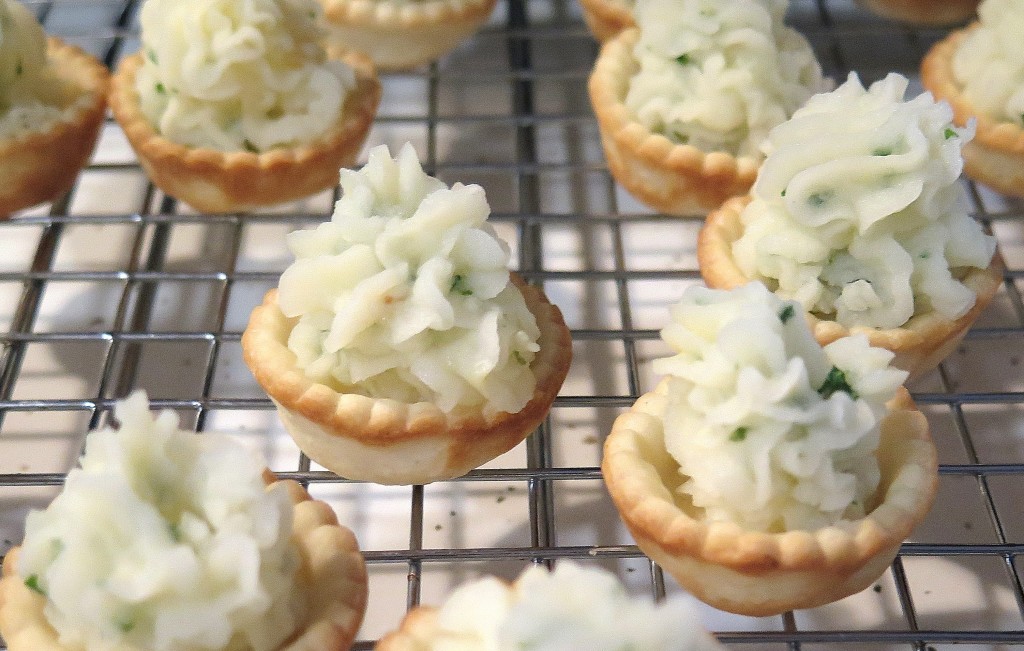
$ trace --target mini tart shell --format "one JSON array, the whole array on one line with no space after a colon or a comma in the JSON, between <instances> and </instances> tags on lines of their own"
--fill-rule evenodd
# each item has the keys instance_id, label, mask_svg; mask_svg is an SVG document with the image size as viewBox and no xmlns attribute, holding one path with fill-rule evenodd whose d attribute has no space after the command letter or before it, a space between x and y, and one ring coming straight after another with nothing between
<instances>
[{"instance_id":1,"label":"mini tart shell","mask_svg":"<svg viewBox=\"0 0 1024 651\"><path fill-rule=\"evenodd\" d=\"M419 606L407 612L397 629L388 633L381 638L374 647L375 651L431 651L437 632L437 620L439 611L436 607L428 606Z\"/></svg>"},{"instance_id":2,"label":"mini tart shell","mask_svg":"<svg viewBox=\"0 0 1024 651\"><path fill-rule=\"evenodd\" d=\"M540 329L539 350L531 365L537 382L534 394L522 410L513 414L502 412L486 420L480 410L462 408L447 414L428 401L411 404L342 392L312 381L297 366L287 341L296 320L287 318L278 307L276 289L268 291L261 306L255 308L242 338L243 357L256 378L275 403L282 422L300 448L314 461L344 477L384 484L420 484L457 477L515 447L540 424L546 416L568 372L572 351L570 336L558 308L551 304L539 289L527 285L513 273L512 280L519 288Z\"/></svg>"},{"instance_id":3,"label":"mini tart shell","mask_svg":"<svg viewBox=\"0 0 1024 651\"><path fill-rule=\"evenodd\" d=\"M406 70L429 63L448 53L479 29L495 7L497 0L320 0L331 32L330 38L339 45L366 53L380 70Z\"/></svg>"},{"instance_id":4,"label":"mini tart shell","mask_svg":"<svg viewBox=\"0 0 1024 651\"><path fill-rule=\"evenodd\" d=\"M664 213L682 216L706 211L718 206L729 197L745 194L754 182L760 162L748 157L736 157L726 152L705 152L691 145L674 143L662 134L653 132L636 120L624 103L631 77L640 69L632 50L640 37L639 29L631 27L604 43L589 79L589 94L598 122L601 139L610 172L619 183L635 196L649 206Z\"/></svg>"},{"instance_id":5,"label":"mini tart shell","mask_svg":"<svg viewBox=\"0 0 1024 651\"><path fill-rule=\"evenodd\" d=\"M295 589L307 607L305 620L290 640L280 647L278 651L305 651L344 650L350 647L361 624L367 603L368 581L365 563L352 532L339 524L333 509L324 502L312 499L306 490L294 481L282 481L293 503L292 540L301 556ZM80 651L79 647L64 647L44 615L45 597L28 588L17 571L19 548L14 548L5 556L0 584L0 629L10 651ZM269 486L277 482L268 470L264 477ZM135 647L124 647L124 651L132 651Z\"/></svg>"},{"instance_id":6,"label":"mini tart shell","mask_svg":"<svg viewBox=\"0 0 1024 651\"><path fill-rule=\"evenodd\" d=\"M104 118L109 72L100 62L77 47L67 44L54 36L47 39L47 59L59 78L65 82L78 88L78 97L73 99L62 118L45 131L26 133L0 142L0 217L5 218L15 211L55 198L71 188L78 173L87 162L92 152Z\"/></svg>"},{"instance_id":7,"label":"mini tart shell","mask_svg":"<svg viewBox=\"0 0 1024 651\"><path fill-rule=\"evenodd\" d=\"M594 37L603 42L613 37L626 28L635 27L635 21L633 15L633 3L626 0L579 0L584 12L584 18L587 25Z\"/></svg>"},{"instance_id":8,"label":"mini tart shell","mask_svg":"<svg viewBox=\"0 0 1024 651\"><path fill-rule=\"evenodd\" d=\"M939 100L945 100L953 107L955 123L962 127L972 119L976 120L976 137L963 147L964 167L965 174L973 180L983 183L1004 194L1024 197L1024 125L998 121L978 111L964 94L953 73L953 57L970 32L978 27L978 22L964 29L954 32L933 46L922 61L921 74L922 84Z\"/></svg>"},{"instance_id":9,"label":"mini tart shell","mask_svg":"<svg viewBox=\"0 0 1024 651\"><path fill-rule=\"evenodd\" d=\"M974 15L980 0L857 0L857 3L876 14L889 19L917 25L932 26L944 26L964 22Z\"/></svg>"},{"instance_id":10,"label":"mini tart shell","mask_svg":"<svg viewBox=\"0 0 1024 651\"><path fill-rule=\"evenodd\" d=\"M822 319L808 313L806 317L818 342L825 345L850 334L865 334L872 346L888 349L895 354L892 364L910 373L909 382L937 367L939 363L954 351L979 315L992 299L1003 280L1003 266L998 251L987 269L970 269L960 281L976 294L976 302L968 312L952 321L934 312L915 315L900 328L881 329L858 326L849 329L836 321ZM701 274L707 286L718 289L731 289L750 282L735 262L732 251L733 244L743 233L741 213L750 200L750 196L730 199L719 209L709 214L698 236L697 255Z\"/></svg>"},{"instance_id":11,"label":"mini tart shell","mask_svg":"<svg viewBox=\"0 0 1024 651\"><path fill-rule=\"evenodd\" d=\"M763 616L826 604L863 590L882 575L915 525L923 519L934 499L938 480L936 451L929 434L927 422L903 389L888 405L888 413L881 422L881 442L877 453L882 473L875 506L865 518L812 531L797 530L780 533L752 532L730 522L706 523L700 519L700 510L676 490L686 481L665 448L662 417L667 403L667 381L663 381L654 392L643 395L630 410L616 420L605 444L602 471L612 500L641 550L673 576L687 590L715 608L750 616Z\"/></svg>"},{"instance_id":12,"label":"mini tart shell","mask_svg":"<svg viewBox=\"0 0 1024 651\"><path fill-rule=\"evenodd\" d=\"M348 93L341 115L335 125L317 139L305 145L289 148L277 148L259 153L244 151L224 152L208 148L190 148L159 135L141 111L139 96L135 86L136 73L143 63L141 54L137 53L121 60L114 76L109 99L111 108L150 179L165 193L189 204L199 211L210 213L242 212L257 207L298 199L332 187L338 183L339 169L353 164L369 131L380 98L381 88L372 64L365 56L354 53L331 55L349 65L356 71L356 86Z\"/></svg>"}]
</instances>

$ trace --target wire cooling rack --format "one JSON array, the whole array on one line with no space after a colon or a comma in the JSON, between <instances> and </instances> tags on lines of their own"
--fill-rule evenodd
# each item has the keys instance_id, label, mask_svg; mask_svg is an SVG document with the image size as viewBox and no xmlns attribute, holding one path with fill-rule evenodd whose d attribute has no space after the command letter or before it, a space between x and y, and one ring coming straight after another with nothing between
<instances>
[{"instance_id":1,"label":"wire cooling rack","mask_svg":"<svg viewBox=\"0 0 1024 651\"><path fill-rule=\"evenodd\" d=\"M648 361L665 353L656 333L685 286L699 282L694 243L701 219L653 215L616 186L605 168L585 81L598 50L572 0L507 0L479 34L437 65L383 77L383 101L368 144L412 142L429 170L447 182L479 182L487 191L496 227L513 248L515 266L560 305L572 330L576 360L547 422L524 444L462 479L420 487L384 487L344 481L305 459L281 428L271 404L241 362L239 339L250 311L289 262L282 235L327 219L336 195L329 192L261 214L213 217L194 214L150 186L117 125L108 121L93 160L68 196L0 224L0 555L21 540L26 511L49 503L81 449L84 432L105 422L112 402L136 388L146 389L155 407L174 409L185 427L234 432L266 454L271 469L306 483L357 533L370 569L370 605L356 648L368 649L416 603L439 603L455 584L486 572L512 578L527 564L569 558L610 568L635 592L660 596L680 590L634 547L601 485L600 447L614 417L654 384ZM935 507L883 578L866 591L829 606L767 618L742 618L699 605L704 623L732 647L757 649L1001 649L1024 645L1024 599L1017 556L1024 551L1024 381L1020 378L1024 309L1020 288L1024 251L1024 206L969 183L970 208L997 235L1007 267L1005 284L956 354L911 388L928 417L940 452L940 489ZM870 82L895 69L915 79L920 58L944 31L910 29L872 16L847 0L793 0L788 21L809 37L827 73L840 80L852 69ZM46 28L111 64L138 47L136 0L28 0Z\"/></svg>"}]
</instances>

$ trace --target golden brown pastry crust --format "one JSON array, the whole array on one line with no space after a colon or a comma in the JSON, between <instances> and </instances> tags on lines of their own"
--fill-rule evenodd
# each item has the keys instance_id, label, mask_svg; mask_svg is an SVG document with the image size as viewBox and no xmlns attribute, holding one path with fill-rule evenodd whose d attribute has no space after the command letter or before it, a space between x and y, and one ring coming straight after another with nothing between
<instances>
[{"instance_id":1,"label":"golden brown pastry crust","mask_svg":"<svg viewBox=\"0 0 1024 651\"><path fill-rule=\"evenodd\" d=\"M885 572L906 537L930 508L937 486L937 460L925 417L917 409L904 389L888 404L889 412L881 423L881 441L878 454L882 476L874 507L865 518L817 530L768 533L745 530L733 523L703 523L698 509L675 490L686 480L678 473L678 465L665 449L662 422L668 383L664 380L655 391L642 396L630 410L617 419L605 444L602 470L611 498L639 547L695 596L717 608L745 615L762 616L829 603L864 589Z\"/></svg>"},{"instance_id":2,"label":"golden brown pastry crust","mask_svg":"<svg viewBox=\"0 0 1024 651\"><path fill-rule=\"evenodd\" d=\"M897 21L928 26L941 26L964 22L974 15L980 0L856 0L859 4L876 14Z\"/></svg>"},{"instance_id":3,"label":"golden brown pastry crust","mask_svg":"<svg viewBox=\"0 0 1024 651\"><path fill-rule=\"evenodd\" d=\"M633 48L640 36L639 30L631 27L604 43L589 80L589 94L598 122L604 152L611 173L619 183L647 205L670 215L688 215L714 208L730 197L746 193L754 182L760 162L748 157L737 158L726 152L705 152L691 145L674 143L662 134L652 132L634 118L624 102L630 79L640 68L633 55Z\"/></svg>"},{"instance_id":4,"label":"golden brown pastry crust","mask_svg":"<svg viewBox=\"0 0 1024 651\"><path fill-rule=\"evenodd\" d=\"M400 624L399 628L384 635L374 647L375 651L428 651L432 648L431 644L436 634L438 609L430 606L420 606L407 612Z\"/></svg>"},{"instance_id":5,"label":"golden brown pastry crust","mask_svg":"<svg viewBox=\"0 0 1024 651\"><path fill-rule=\"evenodd\" d=\"M289 641L280 647L280 651L307 651L344 650L350 647L361 624L367 601L368 581L365 564L352 531L339 524L333 509L324 502L312 499L306 490L294 481L286 480L284 484L293 504L292 538L301 559L295 589L307 608L306 619ZM60 644L57 633L49 624L44 613L45 598L27 587L17 571L18 547L6 554L0 586L0 630L10 651L80 651ZM264 478L270 486L277 480L267 471Z\"/></svg>"},{"instance_id":6,"label":"golden brown pastry crust","mask_svg":"<svg viewBox=\"0 0 1024 651\"><path fill-rule=\"evenodd\" d=\"M405 70L428 63L446 54L475 32L489 16L496 4L496 0L427 0L407 2L396 2L389 0L319 0L323 5L333 41L342 46L365 52L380 70Z\"/></svg>"},{"instance_id":7,"label":"golden brown pastry crust","mask_svg":"<svg viewBox=\"0 0 1024 651\"><path fill-rule=\"evenodd\" d=\"M622 0L579 0L584 11L584 19L592 34L600 41L605 41L627 28L636 26L632 11L632 4Z\"/></svg>"},{"instance_id":8,"label":"golden brown pastry crust","mask_svg":"<svg viewBox=\"0 0 1024 651\"><path fill-rule=\"evenodd\" d=\"M921 82L937 99L947 101L953 108L955 122L962 127L972 119L976 120L976 137L963 147L964 173L971 179L983 183L1004 194L1019 196L1024 196L1024 126L1008 122L998 121L978 111L963 93L953 74L952 63L954 55L970 32L978 27L978 22L964 29L954 32L932 47L923 60L921 70Z\"/></svg>"},{"instance_id":9,"label":"golden brown pastry crust","mask_svg":"<svg viewBox=\"0 0 1024 651\"><path fill-rule=\"evenodd\" d=\"M387 484L420 484L460 476L516 446L539 425L549 410L569 369L572 342L559 310L549 302L539 289L531 287L512 274L540 328L539 351L530 365L538 381L533 396L520 412L512 414L502 412L487 421L478 409L459 409L447 414L428 402L410 404L351 393L342 393L311 380L295 365L295 355L287 348L287 340L295 321L284 316L277 304L277 289L267 292L262 305L255 308L242 338L243 357L256 379L277 405L280 417L300 448L314 461L345 477Z\"/></svg>"},{"instance_id":10,"label":"golden brown pastry crust","mask_svg":"<svg viewBox=\"0 0 1024 651\"><path fill-rule=\"evenodd\" d=\"M291 148L277 148L261 153L244 151L225 152L204 148L190 148L166 139L157 132L141 111L138 92L135 87L135 74L143 62L141 54L137 53L122 60L113 78L109 101L115 117L122 127L149 178L164 192L189 204L199 211L213 213L236 212L297 199L337 185L339 169L353 164L369 131L379 101L381 90L373 65L365 56L355 53L332 54L333 58L342 59L356 71L357 85L346 98L342 113L334 127L309 144Z\"/></svg>"},{"instance_id":11,"label":"golden brown pastry crust","mask_svg":"<svg viewBox=\"0 0 1024 651\"><path fill-rule=\"evenodd\" d=\"M915 315L901 328L881 329L861 327L847 328L835 321L822 319L810 314L806 315L816 338L823 346L849 334L865 334L872 346L885 348L896 354L892 364L911 373L908 382L933 369L946 357L954 351L980 313L990 302L1003 280L1003 266L998 251L987 269L970 269L961 281L974 292L977 298L973 307L961 317L951 321L934 312ZM750 200L748 196L729 200L719 209L709 214L698 236L698 262L702 277L708 286L717 289L730 289L750 282L734 261L731 245L744 233L740 215Z\"/></svg>"},{"instance_id":12,"label":"golden brown pastry crust","mask_svg":"<svg viewBox=\"0 0 1024 651\"><path fill-rule=\"evenodd\" d=\"M47 59L59 78L79 90L79 97L71 100L72 111L45 131L27 133L16 138L0 141L0 218L5 218L15 211L55 198L71 188L78 173L87 163L95 145L104 116L109 72L100 62L77 47L65 43L54 36L47 39Z\"/></svg>"}]
</instances>

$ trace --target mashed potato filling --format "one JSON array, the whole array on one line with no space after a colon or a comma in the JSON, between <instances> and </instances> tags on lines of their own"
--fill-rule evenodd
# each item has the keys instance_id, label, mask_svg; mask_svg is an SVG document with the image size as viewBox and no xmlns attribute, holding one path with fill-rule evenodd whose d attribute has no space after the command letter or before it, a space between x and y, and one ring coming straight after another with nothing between
<instances>
[{"instance_id":1,"label":"mashed potato filling","mask_svg":"<svg viewBox=\"0 0 1024 651\"><path fill-rule=\"evenodd\" d=\"M64 116L63 97L63 84L55 75L48 62L46 36L41 26L27 8L15 0L0 0L0 139L12 138L30 131L44 131Z\"/></svg>"},{"instance_id":2,"label":"mashed potato filling","mask_svg":"<svg viewBox=\"0 0 1024 651\"><path fill-rule=\"evenodd\" d=\"M759 283L753 282L732 291L689 288L671 312L672 321L660 334L677 354L654 362L654 371L668 377L668 402L663 416L665 444L686 480L679 490L690 497L708 521L735 522L746 529L771 532L814 529L865 516L881 476L874 452L879 442L879 420L907 373L889 366L893 353L869 346L863 334L839 339L823 348L814 339L798 304L778 298Z\"/></svg>"},{"instance_id":3,"label":"mashed potato filling","mask_svg":"<svg viewBox=\"0 0 1024 651\"><path fill-rule=\"evenodd\" d=\"M562 560L551 573L539 565L529 568L511 585L490 577L465 584L454 591L438 611L436 636L429 648L433 651L561 651L569 649L585 649L589 651L712 651L723 648L702 627L690 603L678 594L660 604L630 596L612 574L597 568L590 568Z\"/></svg>"},{"instance_id":4,"label":"mashed potato filling","mask_svg":"<svg viewBox=\"0 0 1024 651\"><path fill-rule=\"evenodd\" d=\"M308 143L326 132L339 118L347 95L356 83L353 70L343 62L328 60L320 42L321 34L316 22L320 9L315 0L190 0L147 0L141 12L143 66L138 70L136 82L144 115L163 136L184 146L212 148L224 151L263 151Z\"/></svg>"},{"instance_id":5,"label":"mashed potato filling","mask_svg":"<svg viewBox=\"0 0 1024 651\"><path fill-rule=\"evenodd\" d=\"M952 64L954 77L971 103L979 112L999 121L1012 123L1019 127L1024 127L1024 46L1024 4L1017 0L984 0L978 7L979 26L968 34L953 57Z\"/></svg>"},{"instance_id":6,"label":"mashed potato filling","mask_svg":"<svg viewBox=\"0 0 1024 651\"><path fill-rule=\"evenodd\" d=\"M788 118L812 94L826 89L819 66L806 39L782 23L789 0L639 0L634 11L641 35L633 54L641 67L631 80L625 100L627 108L651 131L662 133L675 142L689 144L706 151L725 151L733 154L761 158L760 145L770 129Z\"/></svg>"},{"instance_id":7,"label":"mashed potato filling","mask_svg":"<svg viewBox=\"0 0 1024 651\"><path fill-rule=\"evenodd\" d=\"M537 382L530 368L538 347L539 329L520 291L509 281L510 250L486 221L490 211L482 187L457 183L450 188L424 172L410 144L393 160L385 145L373 149L362 171L341 170L342 195L331 220L313 230L290 233L287 244L297 259L281 276L278 303L285 315L297 319L287 344L309 378L339 390L409 403L432 402L447 413L458 407L482 409L485 414L520 411L532 397Z\"/></svg>"},{"instance_id":8,"label":"mashed potato filling","mask_svg":"<svg viewBox=\"0 0 1024 651\"><path fill-rule=\"evenodd\" d=\"M976 295L959 281L968 267L987 268L996 244L966 212L963 187L957 182L962 169L961 146L973 137L973 127L961 129L952 125L952 109L944 102L936 103L928 92L904 101L907 79L894 73L865 89L854 73L833 92L814 96L791 119L772 130L766 145L768 154L741 217L745 231L732 247L735 261L747 277L761 280L782 296L799 301L806 310L849 327L897 328L914 314L934 311L948 319L958 318L974 305Z\"/></svg>"},{"instance_id":9,"label":"mashed potato filling","mask_svg":"<svg viewBox=\"0 0 1024 651\"><path fill-rule=\"evenodd\" d=\"M263 462L235 442L215 434L197 434L178 429L176 416L168 410L153 418L144 392L137 392L114 407L120 429L101 429L89 435L80 465L69 473L63 490L47 509L30 513L18 568L28 587L46 596L45 615L65 646L95 651L130 648L158 651L237 650L272 651L295 630L298 607L291 595L299 558L290 543L291 503L283 487L267 491L262 476Z\"/></svg>"}]
</instances>

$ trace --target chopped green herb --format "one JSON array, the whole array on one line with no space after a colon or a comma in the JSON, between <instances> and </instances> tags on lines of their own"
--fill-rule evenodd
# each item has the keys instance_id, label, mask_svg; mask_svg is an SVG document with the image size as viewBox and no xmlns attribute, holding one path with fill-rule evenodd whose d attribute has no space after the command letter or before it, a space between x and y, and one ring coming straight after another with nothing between
<instances>
[{"instance_id":1,"label":"chopped green herb","mask_svg":"<svg viewBox=\"0 0 1024 651\"><path fill-rule=\"evenodd\" d=\"M451 292L466 296L472 295L473 291L465 283L465 278L459 274L453 275L453 277L450 289Z\"/></svg>"},{"instance_id":2,"label":"chopped green herb","mask_svg":"<svg viewBox=\"0 0 1024 651\"><path fill-rule=\"evenodd\" d=\"M522 365L527 365L527 361L520 351L516 350L517 351L513 351L512 355L516 362Z\"/></svg>"},{"instance_id":3,"label":"chopped green herb","mask_svg":"<svg viewBox=\"0 0 1024 651\"><path fill-rule=\"evenodd\" d=\"M16 69L16 75L20 76L21 75L22 75L24 70L23 67L23 63L22 59L17 60Z\"/></svg>"},{"instance_id":4,"label":"chopped green herb","mask_svg":"<svg viewBox=\"0 0 1024 651\"><path fill-rule=\"evenodd\" d=\"M890 148L876 148L872 153L873 156L890 156L894 151Z\"/></svg>"},{"instance_id":5,"label":"chopped green herb","mask_svg":"<svg viewBox=\"0 0 1024 651\"><path fill-rule=\"evenodd\" d=\"M785 197L786 195L786 189L783 189L781 192L781 197Z\"/></svg>"},{"instance_id":6,"label":"chopped green herb","mask_svg":"<svg viewBox=\"0 0 1024 651\"><path fill-rule=\"evenodd\" d=\"M154 50L148 49L146 53L147 57L154 65L158 64L157 56Z\"/></svg>"},{"instance_id":7,"label":"chopped green herb","mask_svg":"<svg viewBox=\"0 0 1024 651\"><path fill-rule=\"evenodd\" d=\"M957 136L956 131L950 127L947 127L944 132L944 136L947 140Z\"/></svg>"},{"instance_id":8,"label":"chopped green herb","mask_svg":"<svg viewBox=\"0 0 1024 651\"><path fill-rule=\"evenodd\" d=\"M136 624L135 620L127 615L116 619L114 621L115 626L123 633L129 633L135 628Z\"/></svg>"},{"instance_id":9,"label":"chopped green herb","mask_svg":"<svg viewBox=\"0 0 1024 651\"><path fill-rule=\"evenodd\" d=\"M243 139L243 146L246 151L253 153L259 153L259 149L248 139Z\"/></svg>"},{"instance_id":10,"label":"chopped green herb","mask_svg":"<svg viewBox=\"0 0 1024 651\"><path fill-rule=\"evenodd\" d=\"M39 578L37 574L32 574L26 578L24 582L25 586L41 595L46 596L45 590L40 586L39 582Z\"/></svg>"},{"instance_id":11,"label":"chopped green herb","mask_svg":"<svg viewBox=\"0 0 1024 651\"><path fill-rule=\"evenodd\" d=\"M166 90L165 86L161 82L157 82L155 86L156 92L160 94L165 94Z\"/></svg>"},{"instance_id":12,"label":"chopped green herb","mask_svg":"<svg viewBox=\"0 0 1024 651\"><path fill-rule=\"evenodd\" d=\"M826 192L813 193L808 198L808 203L814 207L820 207L826 204L832 198L832 193L825 191Z\"/></svg>"},{"instance_id":13,"label":"chopped green herb","mask_svg":"<svg viewBox=\"0 0 1024 651\"><path fill-rule=\"evenodd\" d=\"M675 58L676 62L682 65L686 65L691 63L689 54L685 53Z\"/></svg>"},{"instance_id":14,"label":"chopped green herb","mask_svg":"<svg viewBox=\"0 0 1024 651\"><path fill-rule=\"evenodd\" d=\"M737 428L731 433L729 437L729 441L734 442L740 442L744 441L747 435L749 428L741 426Z\"/></svg>"},{"instance_id":15,"label":"chopped green herb","mask_svg":"<svg viewBox=\"0 0 1024 651\"><path fill-rule=\"evenodd\" d=\"M785 306L779 313L779 318L783 324L787 323L795 314L795 310L794 306L790 304Z\"/></svg>"},{"instance_id":16,"label":"chopped green herb","mask_svg":"<svg viewBox=\"0 0 1024 651\"><path fill-rule=\"evenodd\" d=\"M929 259L931 254L927 251L925 251L920 253L918 257L921 259Z\"/></svg>"},{"instance_id":17,"label":"chopped green herb","mask_svg":"<svg viewBox=\"0 0 1024 651\"><path fill-rule=\"evenodd\" d=\"M183 539L179 523L170 523L168 527L171 538L176 542L181 542Z\"/></svg>"},{"instance_id":18,"label":"chopped green herb","mask_svg":"<svg viewBox=\"0 0 1024 651\"><path fill-rule=\"evenodd\" d=\"M672 134L673 138L680 144L687 144L691 138L688 135L677 131L674 131Z\"/></svg>"},{"instance_id":19,"label":"chopped green herb","mask_svg":"<svg viewBox=\"0 0 1024 651\"><path fill-rule=\"evenodd\" d=\"M819 387L817 391L823 398L827 399L838 391L842 391L848 394L851 398L856 399L858 396L848 382L844 372L837 367L833 366L829 372L823 384Z\"/></svg>"}]
</instances>

